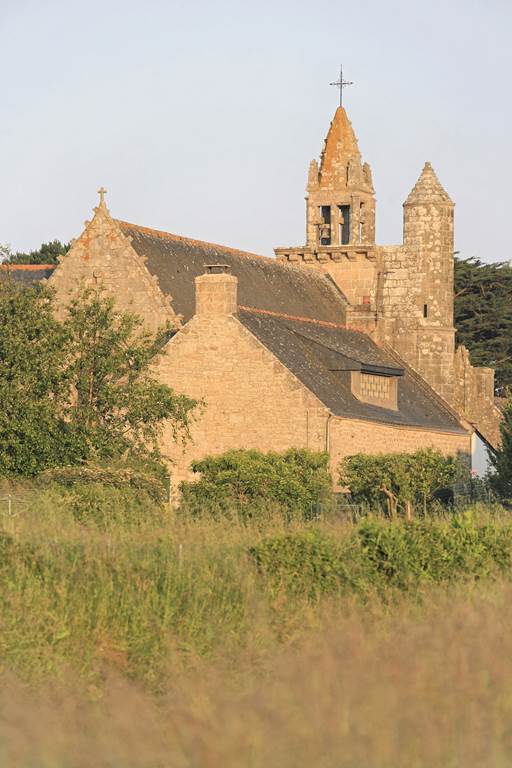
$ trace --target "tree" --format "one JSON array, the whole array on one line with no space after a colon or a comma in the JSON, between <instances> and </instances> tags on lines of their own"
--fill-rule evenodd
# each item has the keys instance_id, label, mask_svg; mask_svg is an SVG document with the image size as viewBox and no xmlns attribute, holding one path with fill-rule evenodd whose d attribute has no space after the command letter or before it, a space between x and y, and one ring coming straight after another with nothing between
<instances>
[{"instance_id":1,"label":"tree","mask_svg":"<svg viewBox=\"0 0 512 768\"><path fill-rule=\"evenodd\" d=\"M50 294L46 289L21 287L7 281L0 281L0 474L12 474L33 475L48 466L54 466L66 460L80 460L82 456L73 439L70 428L63 418L68 392L65 370L66 366L66 331L53 315Z\"/></svg>"},{"instance_id":2,"label":"tree","mask_svg":"<svg viewBox=\"0 0 512 768\"><path fill-rule=\"evenodd\" d=\"M459 460L444 456L441 452L430 449L424 449L411 453L379 454L375 455L359 454L347 457L340 462L340 485L349 489L351 496L356 502L364 504L373 509L381 508L384 504L389 517L395 518L401 506L408 520L412 518L414 508L420 507L425 515L436 491L450 486L467 471Z\"/></svg>"},{"instance_id":3,"label":"tree","mask_svg":"<svg viewBox=\"0 0 512 768\"><path fill-rule=\"evenodd\" d=\"M4 254L5 262L12 265L29 264L57 264L60 257L65 255L69 251L70 245L62 243L56 239L50 242L42 244L39 249L28 252L17 252L13 254L10 248L7 247Z\"/></svg>"},{"instance_id":4,"label":"tree","mask_svg":"<svg viewBox=\"0 0 512 768\"><path fill-rule=\"evenodd\" d=\"M491 470L489 477L489 482L492 489L498 493L501 498L508 499L512 499L512 401L510 398L503 412L503 419L500 426L501 438L501 445L496 449L489 447L488 453Z\"/></svg>"},{"instance_id":5,"label":"tree","mask_svg":"<svg viewBox=\"0 0 512 768\"><path fill-rule=\"evenodd\" d=\"M188 436L188 415L197 403L184 395L178 395L169 387L156 381L152 375L151 364L168 338L170 329L165 327L155 335L142 332L142 321L134 315L117 311L113 299L104 295L101 291L88 289L72 302L64 325L68 338L69 363L66 374L74 395L74 401L68 412L70 420L86 442L88 451L105 458L127 453L144 454L149 451L154 455L159 454L159 440L164 422L170 422L176 439Z\"/></svg>"},{"instance_id":6,"label":"tree","mask_svg":"<svg viewBox=\"0 0 512 768\"><path fill-rule=\"evenodd\" d=\"M163 332L154 336L143 333L139 319L115 310L113 302L99 292L87 291L72 304L68 316L61 322L54 316L54 294L46 287L21 287L9 281L1 281L0 287L0 474L33 475L50 467L133 457L159 462L161 458L158 441L165 422L172 425L176 439L188 433L189 415L195 405L194 401L157 382L152 376L151 365L167 335Z\"/></svg>"},{"instance_id":7,"label":"tree","mask_svg":"<svg viewBox=\"0 0 512 768\"><path fill-rule=\"evenodd\" d=\"M455 325L457 329L457 342L463 344L469 349L472 362L476 365L493 367L496 371L496 389L500 393L512 386L512 269L507 263L485 264L475 258L455 261Z\"/></svg>"}]
</instances>

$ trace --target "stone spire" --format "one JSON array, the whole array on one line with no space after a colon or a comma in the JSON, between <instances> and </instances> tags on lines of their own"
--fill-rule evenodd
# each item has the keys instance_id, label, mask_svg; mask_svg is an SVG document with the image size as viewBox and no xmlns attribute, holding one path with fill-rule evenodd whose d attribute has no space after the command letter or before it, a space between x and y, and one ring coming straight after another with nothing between
<instances>
[{"instance_id":1,"label":"stone spire","mask_svg":"<svg viewBox=\"0 0 512 768\"><path fill-rule=\"evenodd\" d=\"M338 107L330 126L321 156L321 160L318 177L318 181L321 187L341 190L352 189L359 189L366 192L374 192L371 183L371 174L363 170L361 155L352 125L343 107Z\"/></svg>"},{"instance_id":2,"label":"stone spire","mask_svg":"<svg viewBox=\"0 0 512 768\"><path fill-rule=\"evenodd\" d=\"M443 203L453 205L452 201L448 194L441 184L430 162L427 161L424 166L419 178L403 205L410 205L430 203Z\"/></svg>"}]
</instances>

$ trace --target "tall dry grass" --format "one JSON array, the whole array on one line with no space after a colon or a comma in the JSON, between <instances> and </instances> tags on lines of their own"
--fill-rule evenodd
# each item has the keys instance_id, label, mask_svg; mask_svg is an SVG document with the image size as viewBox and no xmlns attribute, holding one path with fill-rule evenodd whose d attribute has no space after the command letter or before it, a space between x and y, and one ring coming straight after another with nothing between
<instances>
[{"instance_id":1,"label":"tall dry grass","mask_svg":"<svg viewBox=\"0 0 512 768\"><path fill-rule=\"evenodd\" d=\"M512 521L491 509L407 525L375 519L353 525L336 521L286 523L281 515L271 513L249 524L186 519L129 499L109 525L108 504L120 502L119 494L68 496L55 489L26 490L23 509L0 539L0 766L20 768L264 768L317 768L502 768L512 759L512 584Z\"/></svg>"},{"instance_id":2,"label":"tall dry grass","mask_svg":"<svg viewBox=\"0 0 512 768\"><path fill-rule=\"evenodd\" d=\"M213 660L197 660L168 681L162 694L155 698L120 676L107 677L102 691L69 679L31 691L14 679L4 679L0 695L0 765L21 768L293 768L509 768L512 758L512 587L499 582L491 588L475 587L448 593L436 589L424 596L422 607L405 600L391 611L380 604L353 608L341 616L334 606L325 605L318 626L287 646L274 646L272 652L252 654L250 644L244 652L220 654Z\"/></svg>"}]
</instances>

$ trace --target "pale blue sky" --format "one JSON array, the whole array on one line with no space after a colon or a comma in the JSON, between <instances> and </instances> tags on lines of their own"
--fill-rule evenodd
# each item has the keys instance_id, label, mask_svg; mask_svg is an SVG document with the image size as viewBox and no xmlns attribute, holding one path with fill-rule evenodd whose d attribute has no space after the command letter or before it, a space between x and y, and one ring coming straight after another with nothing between
<instances>
[{"instance_id":1,"label":"pale blue sky","mask_svg":"<svg viewBox=\"0 0 512 768\"><path fill-rule=\"evenodd\" d=\"M509 236L512 168L510 100L512 0L415 0L307 0L211 1L133 0L0 0L0 172L0 241L22 250L36 247L44 240L77 237L96 202L98 185L105 184L112 214L130 221L271 255L273 246L304 242L304 190L309 160L318 155L337 101L337 92L329 86L343 60L346 76L357 83L345 92L347 108L365 158L372 166L378 201L377 236L381 244L401 241L401 205L426 160L430 160L456 204L456 241L464 256L478 255L487 260L510 259Z\"/></svg>"}]
</instances>

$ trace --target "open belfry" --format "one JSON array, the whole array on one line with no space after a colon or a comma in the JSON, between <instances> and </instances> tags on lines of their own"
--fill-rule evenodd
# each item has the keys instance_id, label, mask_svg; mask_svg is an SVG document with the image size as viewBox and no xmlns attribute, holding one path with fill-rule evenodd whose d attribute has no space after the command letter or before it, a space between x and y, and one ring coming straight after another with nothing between
<instances>
[{"instance_id":1,"label":"open belfry","mask_svg":"<svg viewBox=\"0 0 512 768\"><path fill-rule=\"evenodd\" d=\"M311 161L307 182L306 241L302 246L276 248L274 259L122 221L111 216L102 187L94 215L57 267L11 268L15 280L49 279L64 311L68 302L86 287L97 286L113 295L119 308L139 314L150 331L170 321L174 330L154 368L160 381L202 402L191 427L191 439L184 447L175 443L170 427L162 438L162 453L169 458L174 491L191 475L191 461L237 447L280 451L294 446L328 452L334 481L340 458L350 454L412 451L433 446L447 454L470 457L475 432L491 445L498 443L500 413L494 402L493 370L472 368L465 348L456 348L453 321L454 205L428 162L404 204L403 244L384 246L375 243L376 202L370 166L363 162L354 131L342 105L334 114L320 159Z\"/></svg>"}]
</instances>

